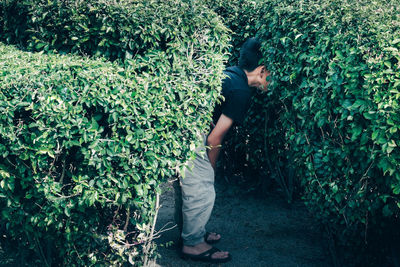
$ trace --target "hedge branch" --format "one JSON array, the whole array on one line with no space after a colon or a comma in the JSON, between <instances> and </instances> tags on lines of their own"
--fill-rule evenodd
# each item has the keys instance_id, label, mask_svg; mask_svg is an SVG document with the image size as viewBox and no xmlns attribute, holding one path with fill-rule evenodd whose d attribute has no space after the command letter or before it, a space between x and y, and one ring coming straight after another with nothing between
<instances>
[{"instance_id":1,"label":"hedge branch","mask_svg":"<svg viewBox=\"0 0 400 267\"><path fill-rule=\"evenodd\" d=\"M160 196L158 192L156 195L156 200L155 213L153 221L153 223L150 234L147 240L145 241L147 242L144 248L143 252L145 256L144 257L144 266L148 266L148 256L151 244L154 236L154 232L156 224L158 213L160 207L159 202Z\"/></svg>"}]
</instances>

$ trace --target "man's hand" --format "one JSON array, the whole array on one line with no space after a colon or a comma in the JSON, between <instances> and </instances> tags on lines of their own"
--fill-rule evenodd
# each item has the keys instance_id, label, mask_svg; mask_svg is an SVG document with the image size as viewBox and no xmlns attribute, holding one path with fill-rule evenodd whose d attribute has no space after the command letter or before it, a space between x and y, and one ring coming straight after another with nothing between
<instances>
[{"instance_id":1,"label":"man's hand","mask_svg":"<svg viewBox=\"0 0 400 267\"><path fill-rule=\"evenodd\" d=\"M221 114L220 118L219 118L217 123L214 128L208 136L207 139L207 143L208 149L207 151L210 162L213 168L216 169L216 164L220 150L221 145L224 138L224 137L232 125L233 124L233 120L223 114Z\"/></svg>"}]
</instances>

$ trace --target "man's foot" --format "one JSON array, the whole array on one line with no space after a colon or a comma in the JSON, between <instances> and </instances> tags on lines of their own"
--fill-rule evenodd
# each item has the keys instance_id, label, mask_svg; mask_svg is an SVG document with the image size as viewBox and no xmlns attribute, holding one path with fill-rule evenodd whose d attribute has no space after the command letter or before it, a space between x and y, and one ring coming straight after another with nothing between
<instances>
[{"instance_id":1,"label":"man's foot","mask_svg":"<svg viewBox=\"0 0 400 267\"><path fill-rule=\"evenodd\" d=\"M186 246L184 245L182 249L182 258L186 259L190 259L200 261L210 262L215 263L221 263L229 261L231 258L229 252L221 251L220 250L216 248L211 246L205 242L192 246Z\"/></svg>"},{"instance_id":2,"label":"man's foot","mask_svg":"<svg viewBox=\"0 0 400 267\"><path fill-rule=\"evenodd\" d=\"M221 235L213 232L207 232L204 237L205 238L205 242L207 242L209 244L214 244L220 241L221 237Z\"/></svg>"}]
</instances>

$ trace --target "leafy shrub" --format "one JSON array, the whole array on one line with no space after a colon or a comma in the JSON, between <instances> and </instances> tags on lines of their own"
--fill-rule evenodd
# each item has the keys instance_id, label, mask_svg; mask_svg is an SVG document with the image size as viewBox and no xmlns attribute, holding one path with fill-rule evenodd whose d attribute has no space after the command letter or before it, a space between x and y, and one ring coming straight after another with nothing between
<instances>
[{"instance_id":1,"label":"leafy shrub","mask_svg":"<svg viewBox=\"0 0 400 267\"><path fill-rule=\"evenodd\" d=\"M211 116L210 111L218 95L227 43L226 29L213 12L209 12L200 2L190 4L178 1L110 1L106 2L90 1L11 1L2 3L3 38L31 50L70 52L92 55L100 54L109 59L127 59L113 64L102 59L92 60L75 56L49 55L19 51L13 47L0 44L0 204L2 208L0 220L2 248L10 253L17 253L21 263L33 264L37 259L43 265L66 265L71 266L141 264L145 257L152 254L154 248L151 243L152 225L156 211L156 200L160 182L180 169L188 158L194 156L193 150L200 134L207 129ZM24 22L16 15L14 19L25 24L12 25L10 18L15 14L27 14Z\"/></svg>"},{"instance_id":2,"label":"leafy shrub","mask_svg":"<svg viewBox=\"0 0 400 267\"><path fill-rule=\"evenodd\" d=\"M327 224L342 243L354 248L363 247L377 249L375 237L389 235L393 228L387 226L399 224L399 195L400 191L399 182L399 115L398 92L400 84L399 53L400 46L398 25L399 15L398 1L375 2L365 1L321 1L265 1L263 9L263 25L258 34L263 41L265 60L273 74L268 101L264 103L267 116L252 125L257 133L266 133L254 137L257 141L249 156L262 165L285 170L284 185L289 189L289 183L299 181L304 199L314 214ZM380 253L360 254L367 259L364 264L375 264L373 257ZM259 144L267 144L264 148ZM386 247L379 244L380 249Z\"/></svg>"},{"instance_id":3,"label":"leafy shrub","mask_svg":"<svg viewBox=\"0 0 400 267\"><path fill-rule=\"evenodd\" d=\"M231 41L230 58L227 65L237 65L237 60L238 62L240 48L247 39L255 36L257 32L263 24L261 19L263 16L261 9L264 0L234 0L230 1L216 0L206 0L205 2L209 8L215 11L222 18L223 22L231 31Z\"/></svg>"},{"instance_id":4,"label":"leafy shrub","mask_svg":"<svg viewBox=\"0 0 400 267\"><path fill-rule=\"evenodd\" d=\"M33 51L51 51L55 49L62 54L72 52L84 55L95 55L104 57L108 59L129 59L153 49L169 52L171 58L176 47L176 39L190 39L194 34L201 38L205 31L209 31L211 37L218 39L219 37L212 34L225 30L224 26L219 23L219 19L200 2L161 0L142 1L132 0L123 1L101 0L91 0L87 1L77 0L59 1L33 0L25 1L9 0L3 2L0 6L2 32L0 39L9 44L17 44L19 47ZM206 38L198 40L198 42L215 42L215 40ZM204 28L199 27L204 23ZM224 49L224 43L220 49Z\"/></svg>"}]
</instances>

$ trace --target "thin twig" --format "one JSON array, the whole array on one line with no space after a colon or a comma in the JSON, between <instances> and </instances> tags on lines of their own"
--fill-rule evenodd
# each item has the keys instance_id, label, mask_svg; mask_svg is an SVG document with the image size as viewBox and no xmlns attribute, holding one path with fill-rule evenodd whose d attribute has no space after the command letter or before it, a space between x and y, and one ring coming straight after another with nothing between
<instances>
[{"instance_id":1,"label":"thin twig","mask_svg":"<svg viewBox=\"0 0 400 267\"><path fill-rule=\"evenodd\" d=\"M172 224L172 222L168 222L168 223L164 225L161 229L155 232L154 236L156 236L153 238L159 238L161 233L169 231L177 227L179 225L175 224L172 227L166 228L165 229L166 225L171 224Z\"/></svg>"},{"instance_id":2,"label":"thin twig","mask_svg":"<svg viewBox=\"0 0 400 267\"><path fill-rule=\"evenodd\" d=\"M159 203L160 199L160 196L157 192L156 197L155 214L154 216L153 223L150 234L144 247L144 251L143 251L145 255L144 257L144 261L143 262L144 266L148 266L148 256L150 248L154 235L154 231L157 219L158 213L160 207Z\"/></svg>"},{"instance_id":3,"label":"thin twig","mask_svg":"<svg viewBox=\"0 0 400 267\"><path fill-rule=\"evenodd\" d=\"M63 184L63 180L65 175L66 159L64 157L63 162L62 169L62 173L60 179L60 184Z\"/></svg>"},{"instance_id":4,"label":"thin twig","mask_svg":"<svg viewBox=\"0 0 400 267\"><path fill-rule=\"evenodd\" d=\"M78 251L75 246L75 244L73 244L75 250L77 254L79 259L82 261L82 259L78 252Z\"/></svg>"},{"instance_id":5,"label":"thin twig","mask_svg":"<svg viewBox=\"0 0 400 267\"><path fill-rule=\"evenodd\" d=\"M36 235L35 237L35 241L38 247L39 247L39 251L41 256L43 259L46 266L50 267L50 265L49 265L45 256L42 248L39 241L38 240Z\"/></svg>"},{"instance_id":6,"label":"thin twig","mask_svg":"<svg viewBox=\"0 0 400 267\"><path fill-rule=\"evenodd\" d=\"M124 228L124 232L127 232L129 222L130 214L130 207L128 207L127 211L125 224Z\"/></svg>"},{"instance_id":7,"label":"thin twig","mask_svg":"<svg viewBox=\"0 0 400 267\"><path fill-rule=\"evenodd\" d=\"M67 195L69 196L62 195L56 192L52 192L59 197L61 199L66 199L74 197L79 195L82 193L76 193L72 195Z\"/></svg>"}]
</instances>

